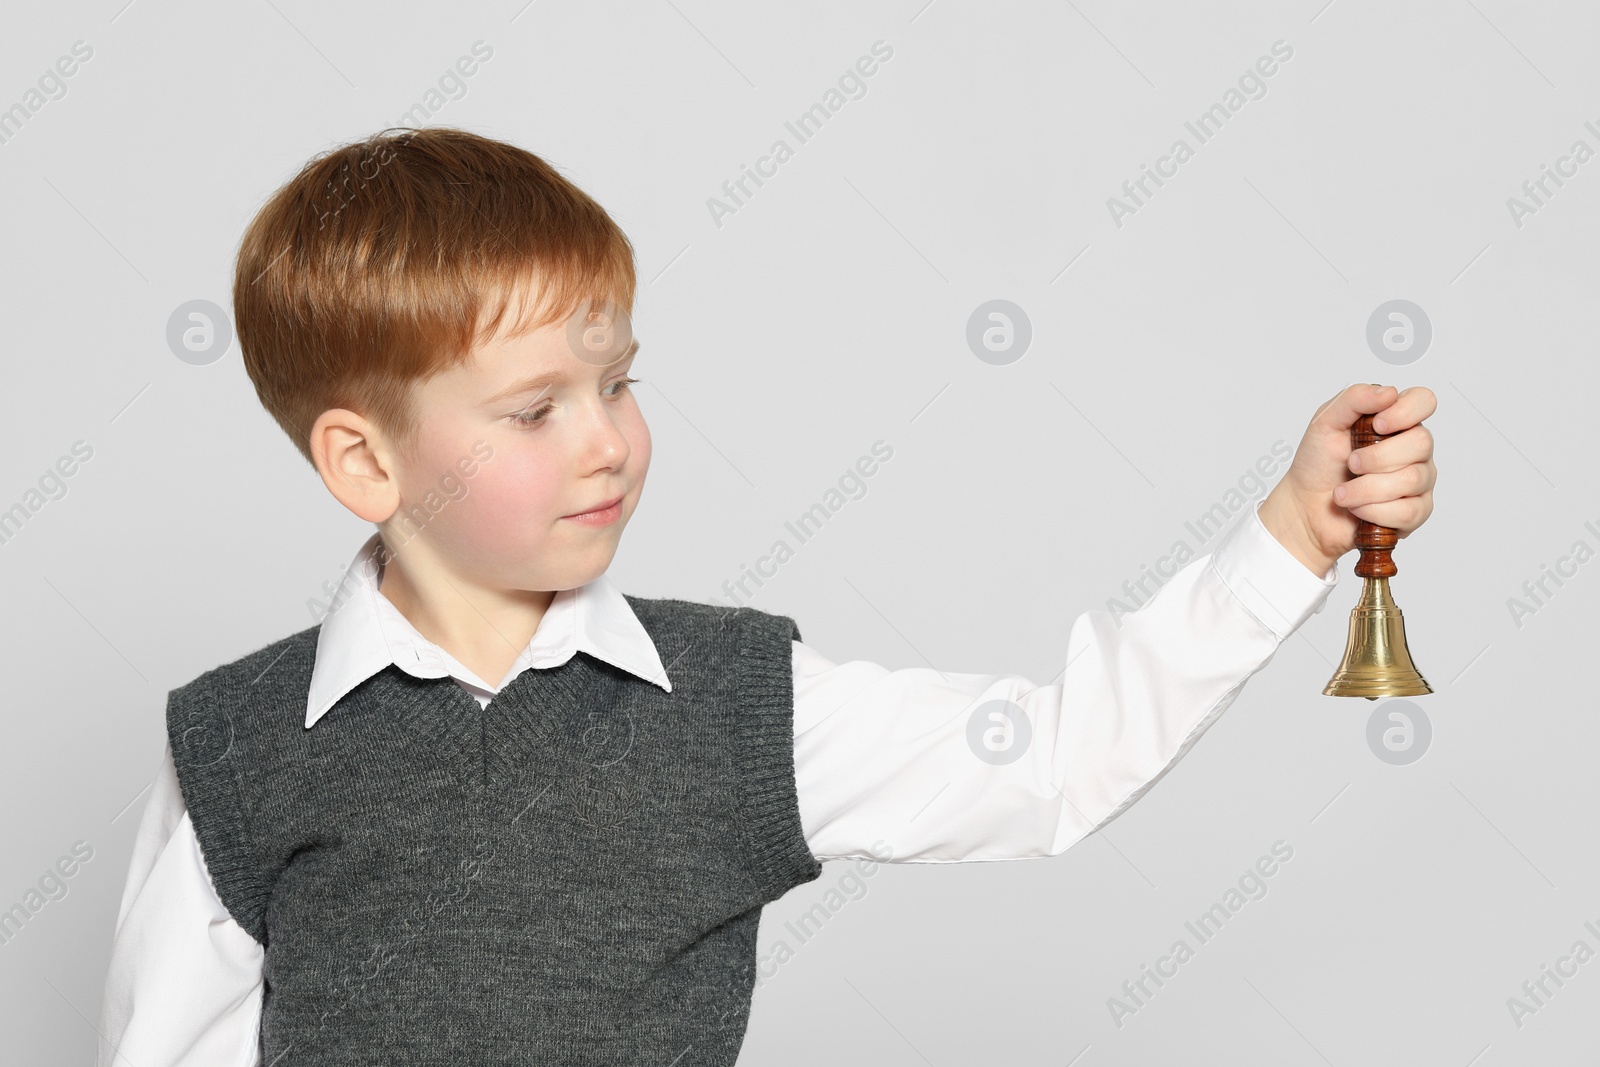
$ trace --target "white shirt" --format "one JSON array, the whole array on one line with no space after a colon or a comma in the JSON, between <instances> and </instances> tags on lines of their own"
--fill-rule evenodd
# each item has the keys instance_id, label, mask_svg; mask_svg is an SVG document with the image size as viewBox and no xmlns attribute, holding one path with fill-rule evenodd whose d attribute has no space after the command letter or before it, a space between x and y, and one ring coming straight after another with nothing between
<instances>
[{"instance_id":1,"label":"white shirt","mask_svg":"<svg viewBox=\"0 0 1600 1067\"><path fill-rule=\"evenodd\" d=\"M1043 687L1021 676L887 668L861 659L835 664L802 642L793 642L796 789L804 836L818 860L879 855L870 849L880 839L892 850L889 862L1008 860L1058 855L1137 801L1197 741L1290 634L1322 606L1339 579L1336 565L1319 579L1260 524L1257 504L1204 555L1195 557L1119 625L1107 610L1091 610L1074 619L1063 673ZM137 832L119 913L103 1005L99 1067L248 1067L256 1063L264 949L230 917L214 890L182 799L169 746ZM391 663L420 678L453 677L483 704L524 669L556 667L580 649L670 691L670 680L641 622L606 576L555 596L526 650L495 688L422 636L377 588L376 533L358 551L341 588L349 596L322 620L304 723L310 729L350 690ZM1003 764L980 758L969 740L969 723L980 704L1009 699L1022 710L1030 736L1020 758ZM1006 720L981 717L1004 734Z\"/></svg>"}]
</instances>

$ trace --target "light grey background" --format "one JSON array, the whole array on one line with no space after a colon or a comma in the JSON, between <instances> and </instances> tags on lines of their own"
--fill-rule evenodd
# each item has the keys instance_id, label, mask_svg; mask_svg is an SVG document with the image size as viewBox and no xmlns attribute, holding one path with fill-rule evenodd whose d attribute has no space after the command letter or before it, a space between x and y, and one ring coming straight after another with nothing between
<instances>
[{"instance_id":1,"label":"light grey background","mask_svg":"<svg viewBox=\"0 0 1600 1067\"><path fill-rule=\"evenodd\" d=\"M1593 639L1600 564L1587 563L1518 627L1507 602L1579 541L1600 545L1593 423L1600 160L1591 160L1519 227L1506 202L1581 139L1600 149L1595 8L1574 2L1039 3L642 3L236 4L113 0L76 6L8 5L0 41L0 107L10 107L79 39L94 55L0 149L6 229L0 291L6 328L0 510L15 504L80 439L94 455L0 552L6 699L0 909L11 907L80 839L94 856L0 953L0 1013L10 1062L87 1063L132 839L162 752L165 691L312 621L306 607L370 531L329 496L255 399L235 346L209 367L181 363L164 341L171 311L193 298L228 306L232 258L243 228L266 196L316 152L396 123L478 39L494 54L430 119L510 140L550 159L611 211L638 248L641 403L656 442L653 476L611 574L629 592L713 600L880 438L895 455L751 603L798 618L805 639L833 658L1056 678L1074 616L1103 607L1281 439L1294 446L1316 407L1353 380L1427 386L1437 394L1437 512L1396 554L1411 651L1438 693L1418 700L1435 732L1422 760L1390 766L1366 745L1369 702L1323 697L1359 586L1346 556L1340 587L1185 759L1126 815L1057 858L1019 862L884 866L758 991L742 1062L870 1064L1570 1064L1594 1057L1600 960L1591 960L1519 1028L1506 1002L1600 922ZM1116 226L1106 202L1159 155L1279 39L1294 56L1142 209ZM1295 853L1248 906L1119 1028L1106 1006L1281 838ZM706 201L762 153L880 39L894 56L737 214L715 225ZM1006 367L978 360L965 342L968 315L989 299L1012 300L1030 316L1032 347ZM1425 308L1435 336L1421 360L1391 367L1366 347L1367 317L1392 298ZM764 914L762 954L832 888L844 892L851 865L835 862Z\"/></svg>"}]
</instances>

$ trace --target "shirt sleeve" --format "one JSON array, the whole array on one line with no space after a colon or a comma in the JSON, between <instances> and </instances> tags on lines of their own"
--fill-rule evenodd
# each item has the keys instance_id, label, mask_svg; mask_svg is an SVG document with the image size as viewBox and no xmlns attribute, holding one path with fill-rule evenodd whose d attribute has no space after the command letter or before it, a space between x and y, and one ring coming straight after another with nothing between
<instances>
[{"instance_id":1,"label":"shirt sleeve","mask_svg":"<svg viewBox=\"0 0 1600 1067\"><path fill-rule=\"evenodd\" d=\"M860 856L890 862L1008 860L1057 855L1135 803L1183 756L1297 628L1323 607L1338 578L1337 563L1319 578L1270 534L1255 513L1260 501L1205 554L1188 562L1137 610L1118 617L1102 609L1078 615L1070 630L1063 673L1043 687L1023 677L1000 674L960 674L924 668L892 669L862 659L835 664L807 645L794 641L796 789L806 841L819 860Z\"/></svg>"},{"instance_id":2,"label":"shirt sleeve","mask_svg":"<svg viewBox=\"0 0 1600 1067\"><path fill-rule=\"evenodd\" d=\"M214 890L183 800L169 743L137 832L128 877L123 891L103 999L97 1067L249 1067L257 1062L264 951L259 944L231 917Z\"/></svg>"}]
</instances>

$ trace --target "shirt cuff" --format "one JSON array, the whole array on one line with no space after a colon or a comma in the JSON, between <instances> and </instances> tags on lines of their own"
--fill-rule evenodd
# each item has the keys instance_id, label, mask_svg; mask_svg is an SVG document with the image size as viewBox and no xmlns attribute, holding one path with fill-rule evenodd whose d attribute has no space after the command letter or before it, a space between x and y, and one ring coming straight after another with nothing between
<instances>
[{"instance_id":1,"label":"shirt cuff","mask_svg":"<svg viewBox=\"0 0 1600 1067\"><path fill-rule=\"evenodd\" d=\"M1255 502L1250 513L1226 532L1212 555L1212 565L1226 586L1258 620L1283 641L1311 616L1321 611L1340 574L1336 561L1320 579L1267 530L1257 514L1264 499Z\"/></svg>"}]
</instances>

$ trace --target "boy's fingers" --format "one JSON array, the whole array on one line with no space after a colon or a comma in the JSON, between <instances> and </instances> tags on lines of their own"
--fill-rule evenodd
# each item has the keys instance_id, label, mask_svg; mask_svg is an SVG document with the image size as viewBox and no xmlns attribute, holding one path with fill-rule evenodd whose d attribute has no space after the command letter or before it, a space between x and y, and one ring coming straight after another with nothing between
<instances>
[{"instance_id":1,"label":"boy's fingers","mask_svg":"<svg viewBox=\"0 0 1600 1067\"><path fill-rule=\"evenodd\" d=\"M1400 392L1392 404L1378 413L1374 420L1374 429L1381 434L1395 433L1416 425L1434 413L1437 407L1437 397L1425 386L1414 386Z\"/></svg>"},{"instance_id":2,"label":"boy's fingers","mask_svg":"<svg viewBox=\"0 0 1600 1067\"><path fill-rule=\"evenodd\" d=\"M1431 464L1414 464L1397 471L1366 474L1337 486L1334 501L1341 506L1349 508L1381 504L1423 495L1433 488L1437 475Z\"/></svg>"},{"instance_id":3,"label":"boy's fingers","mask_svg":"<svg viewBox=\"0 0 1600 1067\"><path fill-rule=\"evenodd\" d=\"M1347 433L1361 415L1383 411L1394 403L1400 392L1392 386L1356 383L1349 386L1322 407L1314 418L1326 429Z\"/></svg>"},{"instance_id":4,"label":"boy's fingers","mask_svg":"<svg viewBox=\"0 0 1600 1067\"><path fill-rule=\"evenodd\" d=\"M1397 434L1351 452L1348 463L1351 470L1365 473L1397 470L1408 465L1432 461L1433 445L1432 433L1426 426L1416 425Z\"/></svg>"},{"instance_id":5,"label":"boy's fingers","mask_svg":"<svg viewBox=\"0 0 1600 1067\"><path fill-rule=\"evenodd\" d=\"M1360 519L1397 530L1399 537L1405 537L1422 525L1430 517L1432 509L1431 501L1426 497L1418 496L1365 505L1357 505L1351 509L1351 514Z\"/></svg>"}]
</instances>

